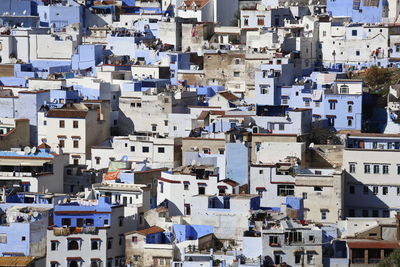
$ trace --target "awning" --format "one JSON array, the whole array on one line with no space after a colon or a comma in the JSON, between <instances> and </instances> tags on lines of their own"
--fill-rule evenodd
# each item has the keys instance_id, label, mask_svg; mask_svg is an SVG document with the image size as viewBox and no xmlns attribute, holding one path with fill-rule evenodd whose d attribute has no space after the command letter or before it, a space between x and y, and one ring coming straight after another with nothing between
<instances>
[{"instance_id":1,"label":"awning","mask_svg":"<svg viewBox=\"0 0 400 267\"><path fill-rule=\"evenodd\" d=\"M327 118L336 118L336 115L326 115Z\"/></svg>"},{"instance_id":2,"label":"awning","mask_svg":"<svg viewBox=\"0 0 400 267\"><path fill-rule=\"evenodd\" d=\"M190 184L190 182L188 181L183 181L183 184Z\"/></svg>"},{"instance_id":3,"label":"awning","mask_svg":"<svg viewBox=\"0 0 400 267\"><path fill-rule=\"evenodd\" d=\"M256 187L256 191L266 191L266 188L264 187Z\"/></svg>"},{"instance_id":4,"label":"awning","mask_svg":"<svg viewBox=\"0 0 400 267\"><path fill-rule=\"evenodd\" d=\"M205 183L198 183L198 186L207 186L207 184Z\"/></svg>"},{"instance_id":5,"label":"awning","mask_svg":"<svg viewBox=\"0 0 400 267\"><path fill-rule=\"evenodd\" d=\"M347 119L353 119L353 117L351 116L347 116Z\"/></svg>"},{"instance_id":6,"label":"awning","mask_svg":"<svg viewBox=\"0 0 400 267\"><path fill-rule=\"evenodd\" d=\"M222 185L218 185L217 188L220 189L227 189L227 186Z\"/></svg>"},{"instance_id":7,"label":"awning","mask_svg":"<svg viewBox=\"0 0 400 267\"><path fill-rule=\"evenodd\" d=\"M354 102L353 101L349 101L346 103L350 104L354 104Z\"/></svg>"},{"instance_id":8,"label":"awning","mask_svg":"<svg viewBox=\"0 0 400 267\"><path fill-rule=\"evenodd\" d=\"M328 102L335 102L336 104L337 100L335 99L329 99Z\"/></svg>"}]
</instances>

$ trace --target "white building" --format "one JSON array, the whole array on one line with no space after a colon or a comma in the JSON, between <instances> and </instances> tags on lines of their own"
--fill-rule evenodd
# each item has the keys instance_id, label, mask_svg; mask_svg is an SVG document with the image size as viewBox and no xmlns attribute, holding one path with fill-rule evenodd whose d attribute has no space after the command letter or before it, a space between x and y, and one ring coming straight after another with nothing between
<instances>
[{"instance_id":1,"label":"white building","mask_svg":"<svg viewBox=\"0 0 400 267\"><path fill-rule=\"evenodd\" d=\"M110 161L110 159L119 160L126 156L128 161L139 162L146 162L146 164L154 168L164 168L162 167L172 168L180 165L180 153L178 145L178 140L169 137L165 138L161 138L156 136L134 135L127 136L120 136L112 137L111 142L111 146L95 146L91 148L92 156L92 167L96 169L108 168Z\"/></svg>"},{"instance_id":2,"label":"white building","mask_svg":"<svg viewBox=\"0 0 400 267\"><path fill-rule=\"evenodd\" d=\"M191 215L191 208L190 204L193 196L198 195L230 194L234 194L238 192L237 183L228 179L224 180L219 180L218 168L213 166L185 166L174 169L172 172L163 172L158 182L157 205L163 204L169 209L169 213L171 216L178 215Z\"/></svg>"},{"instance_id":3,"label":"white building","mask_svg":"<svg viewBox=\"0 0 400 267\"><path fill-rule=\"evenodd\" d=\"M91 147L100 143L109 138L110 132L110 106L108 101L100 101L99 102L90 104L65 104L61 109L40 110L38 118L38 143L44 141L54 148L61 148L64 152L70 154L70 163L75 164L86 164L86 161L90 159Z\"/></svg>"}]
</instances>

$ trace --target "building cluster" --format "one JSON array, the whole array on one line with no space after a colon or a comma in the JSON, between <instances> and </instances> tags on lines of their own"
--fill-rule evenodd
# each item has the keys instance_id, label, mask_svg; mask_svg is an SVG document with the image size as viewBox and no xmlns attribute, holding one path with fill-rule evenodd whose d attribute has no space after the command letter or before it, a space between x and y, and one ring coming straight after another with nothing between
<instances>
[{"instance_id":1,"label":"building cluster","mask_svg":"<svg viewBox=\"0 0 400 267\"><path fill-rule=\"evenodd\" d=\"M374 266L400 248L400 129L400 84L391 84L387 94L367 88L364 76L371 68L396 70L400 65L400 2L390 0L329 0L323 1L278 0L0 0L0 266L97 267L131 266L136 267Z\"/></svg>"}]
</instances>

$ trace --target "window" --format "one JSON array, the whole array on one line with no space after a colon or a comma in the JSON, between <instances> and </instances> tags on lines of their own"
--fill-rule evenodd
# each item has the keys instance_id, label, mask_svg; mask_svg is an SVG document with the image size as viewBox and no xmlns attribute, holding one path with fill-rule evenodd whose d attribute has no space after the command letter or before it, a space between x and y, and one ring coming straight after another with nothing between
<instances>
[{"instance_id":1,"label":"window","mask_svg":"<svg viewBox=\"0 0 400 267\"><path fill-rule=\"evenodd\" d=\"M329 117L328 120L328 126L334 127L335 125L335 117Z\"/></svg>"},{"instance_id":2,"label":"window","mask_svg":"<svg viewBox=\"0 0 400 267\"><path fill-rule=\"evenodd\" d=\"M107 249L111 249L112 247L112 238L108 238L107 241Z\"/></svg>"},{"instance_id":3,"label":"window","mask_svg":"<svg viewBox=\"0 0 400 267\"><path fill-rule=\"evenodd\" d=\"M7 234L0 234L0 243L7 243Z\"/></svg>"},{"instance_id":4,"label":"window","mask_svg":"<svg viewBox=\"0 0 400 267\"><path fill-rule=\"evenodd\" d=\"M316 101L315 103L315 107L320 107L320 101Z\"/></svg>"},{"instance_id":5,"label":"window","mask_svg":"<svg viewBox=\"0 0 400 267\"><path fill-rule=\"evenodd\" d=\"M224 155L225 153L225 149L223 148L219 148L218 150L220 155Z\"/></svg>"},{"instance_id":6,"label":"window","mask_svg":"<svg viewBox=\"0 0 400 267\"><path fill-rule=\"evenodd\" d=\"M369 215L369 214L368 210L362 210L362 217L368 217Z\"/></svg>"},{"instance_id":7,"label":"window","mask_svg":"<svg viewBox=\"0 0 400 267\"><path fill-rule=\"evenodd\" d=\"M132 243L137 244L138 240L137 236L132 236Z\"/></svg>"},{"instance_id":8,"label":"window","mask_svg":"<svg viewBox=\"0 0 400 267\"><path fill-rule=\"evenodd\" d=\"M163 193L164 189L163 191L164 185L164 183L162 182L160 182L160 193Z\"/></svg>"},{"instance_id":9,"label":"window","mask_svg":"<svg viewBox=\"0 0 400 267\"><path fill-rule=\"evenodd\" d=\"M348 105L348 112L351 113L352 111L352 105Z\"/></svg>"},{"instance_id":10,"label":"window","mask_svg":"<svg viewBox=\"0 0 400 267\"><path fill-rule=\"evenodd\" d=\"M302 194L303 199L307 199L307 194L308 193L304 192Z\"/></svg>"},{"instance_id":11,"label":"window","mask_svg":"<svg viewBox=\"0 0 400 267\"><path fill-rule=\"evenodd\" d=\"M184 185L184 190L187 190L185 191L189 190L189 185L190 184L186 183Z\"/></svg>"},{"instance_id":12,"label":"window","mask_svg":"<svg viewBox=\"0 0 400 267\"><path fill-rule=\"evenodd\" d=\"M380 172L380 166L378 165L374 165L373 168L374 174L379 174Z\"/></svg>"},{"instance_id":13,"label":"window","mask_svg":"<svg viewBox=\"0 0 400 267\"><path fill-rule=\"evenodd\" d=\"M277 190L277 195L280 196L294 196L294 185L278 185Z\"/></svg>"},{"instance_id":14,"label":"window","mask_svg":"<svg viewBox=\"0 0 400 267\"><path fill-rule=\"evenodd\" d=\"M100 159L102 158L98 157L95 157L96 165L99 165L100 163Z\"/></svg>"},{"instance_id":15,"label":"window","mask_svg":"<svg viewBox=\"0 0 400 267\"><path fill-rule=\"evenodd\" d=\"M73 121L73 128L78 128L79 122L77 121Z\"/></svg>"},{"instance_id":16,"label":"window","mask_svg":"<svg viewBox=\"0 0 400 267\"><path fill-rule=\"evenodd\" d=\"M355 187L354 186L350 186L349 189L350 194L354 194L355 192Z\"/></svg>"},{"instance_id":17,"label":"window","mask_svg":"<svg viewBox=\"0 0 400 267\"><path fill-rule=\"evenodd\" d=\"M356 50L356 56L360 56L360 50Z\"/></svg>"},{"instance_id":18,"label":"window","mask_svg":"<svg viewBox=\"0 0 400 267\"><path fill-rule=\"evenodd\" d=\"M71 219L69 218L62 218L61 222L62 226L70 226L71 224Z\"/></svg>"},{"instance_id":19,"label":"window","mask_svg":"<svg viewBox=\"0 0 400 267\"><path fill-rule=\"evenodd\" d=\"M97 240L92 240L91 243L91 250L99 250L99 241Z\"/></svg>"},{"instance_id":20,"label":"window","mask_svg":"<svg viewBox=\"0 0 400 267\"><path fill-rule=\"evenodd\" d=\"M389 166L387 165L383 165L383 174L389 174Z\"/></svg>"},{"instance_id":21,"label":"window","mask_svg":"<svg viewBox=\"0 0 400 267\"><path fill-rule=\"evenodd\" d=\"M277 245L279 244L278 237L279 236L269 236L269 244L270 246Z\"/></svg>"},{"instance_id":22,"label":"window","mask_svg":"<svg viewBox=\"0 0 400 267\"><path fill-rule=\"evenodd\" d=\"M144 153L148 153L149 151L149 147L145 146L143 147L142 148L142 152Z\"/></svg>"},{"instance_id":23,"label":"window","mask_svg":"<svg viewBox=\"0 0 400 267\"><path fill-rule=\"evenodd\" d=\"M321 220L326 220L327 219L327 215L329 211L327 210L322 210L320 211L321 215Z\"/></svg>"},{"instance_id":24,"label":"window","mask_svg":"<svg viewBox=\"0 0 400 267\"><path fill-rule=\"evenodd\" d=\"M234 72L233 75L235 77L240 77L240 72Z\"/></svg>"},{"instance_id":25,"label":"window","mask_svg":"<svg viewBox=\"0 0 400 267\"><path fill-rule=\"evenodd\" d=\"M108 225L109 223L108 219L104 219L104 225Z\"/></svg>"},{"instance_id":26,"label":"window","mask_svg":"<svg viewBox=\"0 0 400 267\"><path fill-rule=\"evenodd\" d=\"M330 106L330 110L335 110L336 106L336 102L329 102Z\"/></svg>"},{"instance_id":27,"label":"window","mask_svg":"<svg viewBox=\"0 0 400 267\"><path fill-rule=\"evenodd\" d=\"M376 195L378 194L378 188L379 187L375 186L373 188L373 194Z\"/></svg>"},{"instance_id":28,"label":"window","mask_svg":"<svg viewBox=\"0 0 400 267\"><path fill-rule=\"evenodd\" d=\"M264 26L264 17L257 17L257 25L260 26Z\"/></svg>"},{"instance_id":29,"label":"window","mask_svg":"<svg viewBox=\"0 0 400 267\"><path fill-rule=\"evenodd\" d=\"M307 264L312 265L316 264L315 263L315 259L314 254L312 254L308 253L307 256Z\"/></svg>"},{"instance_id":30,"label":"window","mask_svg":"<svg viewBox=\"0 0 400 267\"><path fill-rule=\"evenodd\" d=\"M364 173L370 173L370 165L369 164L365 164L364 167Z\"/></svg>"},{"instance_id":31,"label":"window","mask_svg":"<svg viewBox=\"0 0 400 267\"><path fill-rule=\"evenodd\" d=\"M285 130L285 124L281 123L279 125L279 130L281 131Z\"/></svg>"},{"instance_id":32,"label":"window","mask_svg":"<svg viewBox=\"0 0 400 267\"><path fill-rule=\"evenodd\" d=\"M135 152L135 146L130 146L130 150L131 152Z\"/></svg>"},{"instance_id":33,"label":"window","mask_svg":"<svg viewBox=\"0 0 400 267\"><path fill-rule=\"evenodd\" d=\"M387 188L386 186L382 188L382 193L383 195L387 195L388 193L388 186Z\"/></svg>"},{"instance_id":34,"label":"window","mask_svg":"<svg viewBox=\"0 0 400 267\"><path fill-rule=\"evenodd\" d=\"M369 190L368 186L363 186L363 194L364 194L368 195L369 191Z\"/></svg>"},{"instance_id":35,"label":"window","mask_svg":"<svg viewBox=\"0 0 400 267\"><path fill-rule=\"evenodd\" d=\"M310 100L305 100L304 103L305 103L305 107L310 107Z\"/></svg>"},{"instance_id":36,"label":"window","mask_svg":"<svg viewBox=\"0 0 400 267\"><path fill-rule=\"evenodd\" d=\"M79 250L79 244L77 240L68 240L68 250Z\"/></svg>"},{"instance_id":37,"label":"window","mask_svg":"<svg viewBox=\"0 0 400 267\"><path fill-rule=\"evenodd\" d=\"M244 26L248 26L249 24L248 23L248 19L246 16L244 19Z\"/></svg>"},{"instance_id":38,"label":"window","mask_svg":"<svg viewBox=\"0 0 400 267\"><path fill-rule=\"evenodd\" d=\"M59 128L65 128L65 121L64 120L60 120L59 123Z\"/></svg>"},{"instance_id":39,"label":"window","mask_svg":"<svg viewBox=\"0 0 400 267\"><path fill-rule=\"evenodd\" d=\"M74 140L73 143L73 147L75 148L79 148L79 141L78 140Z\"/></svg>"},{"instance_id":40,"label":"window","mask_svg":"<svg viewBox=\"0 0 400 267\"><path fill-rule=\"evenodd\" d=\"M352 36L357 36L357 30L352 30Z\"/></svg>"},{"instance_id":41,"label":"window","mask_svg":"<svg viewBox=\"0 0 400 267\"><path fill-rule=\"evenodd\" d=\"M45 119L43 122L44 127L45 126L47 125L47 121Z\"/></svg>"},{"instance_id":42,"label":"window","mask_svg":"<svg viewBox=\"0 0 400 267\"><path fill-rule=\"evenodd\" d=\"M282 105L288 105L288 98L287 97L283 97L282 100Z\"/></svg>"},{"instance_id":43,"label":"window","mask_svg":"<svg viewBox=\"0 0 400 267\"><path fill-rule=\"evenodd\" d=\"M352 121L354 120L351 119L349 119L347 120L348 124L347 122L348 126L352 126Z\"/></svg>"},{"instance_id":44,"label":"window","mask_svg":"<svg viewBox=\"0 0 400 267\"><path fill-rule=\"evenodd\" d=\"M238 58L235 59L235 64L238 65L240 64L240 59Z\"/></svg>"},{"instance_id":45,"label":"window","mask_svg":"<svg viewBox=\"0 0 400 267\"><path fill-rule=\"evenodd\" d=\"M319 191L319 192L323 191L322 187L320 186L314 186L314 191Z\"/></svg>"},{"instance_id":46,"label":"window","mask_svg":"<svg viewBox=\"0 0 400 267\"><path fill-rule=\"evenodd\" d=\"M205 195L205 187L198 187L198 194L201 195Z\"/></svg>"},{"instance_id":47,"label":"window","mask_svg":"<svg viewBox=\"0 0 400 267\"><path fill-rule=\"evenodd\" d=\"M340 94L349 94L349 87L346 85L341 85L340 88Z\"/></svg>"},{"instance_id":48,"label":"window","mask_svg":"<svg viewBox=\"0 0 400 267\"><path fill-rule=\"evenodd\" d=\"M51 251L56 251L58 248L58 241L51 241Z\"/></svg>"},{"instance_id":49,"label":"window","mask_svg":"<svg viewBox=\"0 0 400 267\"><path fill-rule=\"evenodd\" d=\"M323 31L323 37L326 37L326 33L327 35L326 31Z\"/></svg>"},{"instance_id":50,"label":"window","mask_svg":"<svg viewBox=\"0 0 400 267\"><path fill-rule=\"evenodd\" d=\"M349 172L351 173L355 173L355 167L356 167L354 163L349 163Z\"/></svg>"},{"instance_id":51,"label":"window","mask_svg":"<svg viewBox=\"0 0 400 267\"><path fill-rule=\"evenodd\" d=\"M59 140L59 146L60 148L64 148L65 146L65 140Z\"/></svg>"},{"instance_id":52,"label":"window","mask_svg":"<svg viewBox=\"0 0 400 267\"><path fill-rule=\"evenodd\" d=\"M165 148L163 147L158 147L158 153L165 153Z\"/></svg>"},{"instance_id":53,"label":"window","mask_svg":"<svg viewBox=\"0 0 400 267\"><path fill-rule=\"evenodd\" d=\"M152 131L157 131L157 125L152 125Z\"/></svg>"},{"instance_id":54,"label":"window","mask_svg":"<svg viewBox=\"0 0 400 267\"><path fill-rule=\"evenodd\" d=\"M260 85L260 94L268 94L269 92L269 86L267 85Z\"/></svg>"}]
</instances>

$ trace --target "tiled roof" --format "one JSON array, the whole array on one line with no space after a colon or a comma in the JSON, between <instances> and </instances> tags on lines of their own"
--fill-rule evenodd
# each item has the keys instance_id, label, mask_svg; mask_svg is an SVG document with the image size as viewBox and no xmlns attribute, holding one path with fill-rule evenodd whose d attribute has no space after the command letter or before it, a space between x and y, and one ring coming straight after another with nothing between
<instances>
[{"instance_id":1,"label":"tiled roof","mask_svg":"<svg viewBox=\"0 0 400 267\"><path fill-rule=\"evenodd\" d=\"M223 97L229 101L235 101L239 100L239 98L230 92L226 91L224 92L219 92L218 94Z\"/></svg>"},{"instance_id":2,"label":"tiled roof","mask_svg":"<svg viewBox=\"0 0 400 267\"><path fill-rule=\"evenodd\" d=\"M190 10L193 9L194 11L194 7L197 6L197 9L200 9L204 7L209 1L210 0L186 0L188 1L184 1L184 5L186 5L186 9ZM179 9L184 9L185 7L183 5L178 8ZM194 4L196 5L193 5Z\"/></svg>"},{"instance_id":3,"label":"tiled roof","mask_svg":"<svg viewBox=\"0 0 400 267\"><path fill-rule=\"evenodd\" d=\"M347 243L350 249L372 249L377 248L381 249L385 248L389 249L400 248L400 246L399 242L376 241L375 241L352 241Z\"/></svg>"},{"instance_id":4,"label":"tiled roof","mask_svg":"<svg viewBox=\"0 0 400 267\"><path fill-rule=\"evenodd\" d=\"M157 226L154 226L141 230L135 232L142 235L147 235L157 233L158 233L166 231L162 228Z\"/></svg>"},{"instance_id":5,"label":"tiled roof","mask_svg":"<svg viewBox=\"0 0 400 267\"><path fill-rule=\"evenodd\" d=\"M47 117L60 118L85 118L87 113L87 111L81 110L62 109L61 109L52 109L48 111L47 116Z\"/></svg>"},{"instance_id":6,"label":"tiled roof","mask_svg":"<svg viewBox=\"0 0 400 267\"><path fill-rule=\"evenodd\" d=\"M30 266L35 257L27 256L9 256L5 257L0 257L0 266Z\"/></svg>"}]
</instances>

